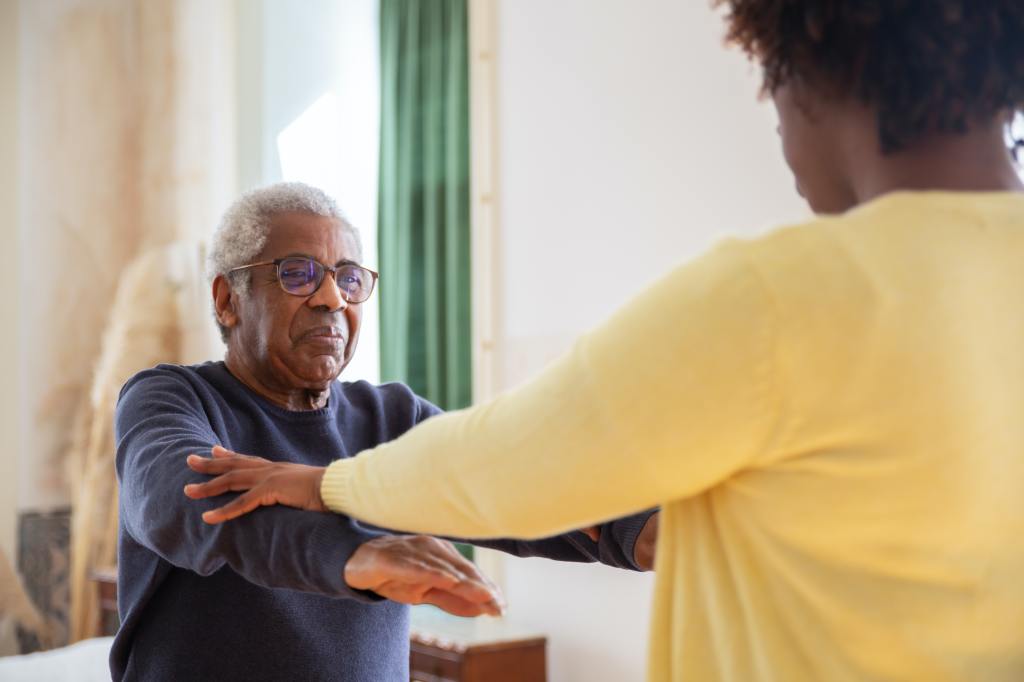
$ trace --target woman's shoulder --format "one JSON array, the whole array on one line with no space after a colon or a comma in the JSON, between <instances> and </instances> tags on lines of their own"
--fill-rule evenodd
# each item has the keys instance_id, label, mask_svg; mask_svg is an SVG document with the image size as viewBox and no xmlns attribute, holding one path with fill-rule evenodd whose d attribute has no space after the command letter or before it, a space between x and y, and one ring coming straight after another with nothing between
<instances>
[{"instance_id":1,"label":"woman's shoulder","mask_svg":"<svg viewBox=\"0 0 1024 682\"><path fill-rule=\"evenodd\" d=\"M778 226L753 238L729 240L728 247L741 259L769 281L787 281L802 285L835 281L862 282L868 271L874 269L885 253L899 247L899 241L893 239L894 233L907 225L906 207L895 202L877 201L840 215L813 217L805 221Z\"/></svg>"}]
</instances>

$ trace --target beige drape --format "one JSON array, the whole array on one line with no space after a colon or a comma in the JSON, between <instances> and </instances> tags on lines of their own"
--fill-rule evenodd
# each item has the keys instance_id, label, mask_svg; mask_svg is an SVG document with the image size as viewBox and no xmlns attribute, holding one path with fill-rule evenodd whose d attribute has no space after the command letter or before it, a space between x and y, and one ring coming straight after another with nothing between
<instances>
[{"instance_id":1,"label":"beige drape","mask_svg":"<svg viewBox=\"0 0 1024 682\"><path fill-rule=\"evenodd\" d=\"M233 2L229 0L51 0L21 3L20 91L22 240L20 246L25 318L22 323L31 425L20 464L32 479L36 506L47 507L71 502L73 511L70 641L93 634L97 616L87 576L92 567L113 559L114 499L109 414L121 379L156 361L182 362L186 332L176 327L179 316L157 321L148 318L185 300L171 295L172 276L158 285L142 281L159 273L145 267L196 261L195 241L208 234L235 191ZM181 251L171 255L160 247L182 242ZM127 274L124 268L142 253L144 260ZM119 357L109 348L122 343Z\"/></svg>"},{"instance_id":2,"label":"beige drape","mask_svg":"<svg viewBox=\"0 0 1024 682\"><path fill-rule=\"evenodd\" d=\"M89 575L93 569L114 566L116 555L118 493L115 484L113 414L120 387L138 370L163 362L191 364L218 357L223 349L209 313L209 298L203 274L205 250L202 244L180 242L144 253L122 274L88 400L82 402L75 419L69 464L73 505L71 535L71 633L74 640L98 634L94 631L99 619L96 587Z\"/></svg>"}]
</instances>

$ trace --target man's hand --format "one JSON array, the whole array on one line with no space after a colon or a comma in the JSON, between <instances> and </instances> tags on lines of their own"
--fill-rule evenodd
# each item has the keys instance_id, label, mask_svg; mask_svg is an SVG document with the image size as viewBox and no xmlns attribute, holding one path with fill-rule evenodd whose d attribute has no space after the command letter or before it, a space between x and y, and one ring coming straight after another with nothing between
<instances>
[{"instance_id":1,"label":"man's hand","mask_svg":"<svg viewBox=\"0 0 1024 682\"><path fill-rule=\"evenodd\" d=\"M660 510L651 516L645 524L638 536L634 548L634 561L639 568L646 571L654 569L655 558L660 512Z\"/></svg>"},{"instance_id":2,"label":"man's hand","mask_svg":"<svg viewBox=\"0 0 1024 682\"><path fill-rule=\"evenodd\" d=\"M367 542L359 547L345 566L344 577L347 584L354 589L373 591L381 596L394 601L409 604L429 603L458 616L500 615L504 610L503 599L497 587L470 562L460 555L451 542L427 536L384 536Z\"/></svg>"},{"instance_id":3,"label":"man's hand","mask_svg":"<svg viewBox=\"0 0 1024 682\"><path fill-rule=\"evenodd\" d=\"M193 499L201 499L229 492L246 491L224 506L204 513L202 519L209 524L217 524L245 514L261 506L284 505L312 511L328 512L320 495L320 486L325 468L285 462L274 462L258 457L238 454L216 445L212 450L212 459L193 454L186 459L189 468L199 473L217 476L213 479L202 483L185 485L184 494Z\"/></svg>"}]
</instances>

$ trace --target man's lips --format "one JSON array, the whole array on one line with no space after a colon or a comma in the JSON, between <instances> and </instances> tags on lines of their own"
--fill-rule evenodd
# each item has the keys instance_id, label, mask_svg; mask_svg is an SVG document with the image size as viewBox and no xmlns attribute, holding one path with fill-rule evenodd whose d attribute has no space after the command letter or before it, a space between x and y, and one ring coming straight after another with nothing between
<instances>
[{"instance_id":1,"label":"man's lips","mask_svg":"<svg viewBox=\"0 0 1024 682\"><path fill-rule=\"evenodd\" d=\"M303 342L309 342L338 347L344 347L347 341L347 334L340 327L330 326L322 326L310 329L303 333L298 341Z\"/></svg>"}]
</instances>

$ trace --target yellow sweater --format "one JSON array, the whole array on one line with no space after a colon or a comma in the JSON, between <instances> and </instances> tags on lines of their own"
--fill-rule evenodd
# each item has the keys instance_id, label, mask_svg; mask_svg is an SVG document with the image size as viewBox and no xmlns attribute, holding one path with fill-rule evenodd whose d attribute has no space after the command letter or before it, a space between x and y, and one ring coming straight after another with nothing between
<instances>
[{"instance_id":1,"label":"yellow sweater","mask_svg":"<svg viewBox=\"0 0 1024 682\"><path fill-rule=\"evenodd\" d=\"M731 241L672 273L580 341L570 353L531 382L482 406L433 419L399 440L329 467L321 491L329 507L382 526L469 537L548 535L661 504L649 675L650 680L743 681L977 680L987 682L1024 681L1024 197L1011 194L900 193L888 196L847 214L781 230L751 242Z\"/></svg>"}]
</instances>

